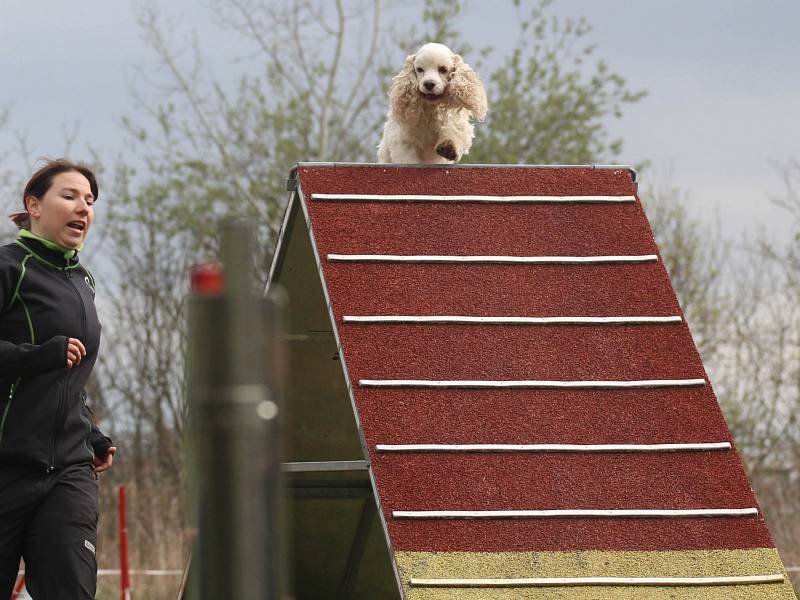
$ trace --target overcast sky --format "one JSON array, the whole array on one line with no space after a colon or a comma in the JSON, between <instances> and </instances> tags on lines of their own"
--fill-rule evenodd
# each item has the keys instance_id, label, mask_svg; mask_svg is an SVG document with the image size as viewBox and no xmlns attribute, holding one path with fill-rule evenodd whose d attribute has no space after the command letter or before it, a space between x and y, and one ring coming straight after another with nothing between
<instances>
[{"instance_id":1,"label":"overcast sky","mask_svg":"<svg viewBox=\"0 0 800 600\"><path fill-rule=\"evenodd\" d=\"M778 240L786 239L789 226L784 215L767 200L784 189L773 163L800 157L800 119L797 114L800 103L800 2L796 0L603 0L556 0L550 11L565 16L586 16L595 28L591 37L598 45L597 56L602 57L636 89L646 89L650 95L626 111L624 118L609 123L612 136L626 140L620 162L633 165L649 159L656 169L642 174L645 183L658 172L671 171L671 183L686 190L693 212L706 218L716 211L729 238L760 223ZM26 134L31 158L62 153L64 132L79 123L79 138L71 155L81 157L88 142L110 158L124 150L119 118L134 111L130 95L137 67L149 69L155 59L140 37L129 0L2 0L0 7L0 105L12 107L11 129ZM182 32L196 30L217 75L224 79L248 67L246 62L231 63L231 58L243 54L235 36L216 31L202 2L195 0L166 0L160 3L164 13L177 17ZM514 11L501 0L490 2L468 1L462 28L475 47L495 46L499 57L514 41ZM0 149L16 144L10 132L0 133ZM8 164L25 171L14 154Z\"/></svg>"}]
</instances>

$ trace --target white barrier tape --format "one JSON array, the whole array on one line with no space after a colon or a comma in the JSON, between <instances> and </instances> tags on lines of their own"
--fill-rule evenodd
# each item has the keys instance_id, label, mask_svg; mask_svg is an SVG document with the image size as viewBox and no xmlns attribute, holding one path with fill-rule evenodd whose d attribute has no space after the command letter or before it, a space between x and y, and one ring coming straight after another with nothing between
<instances>
[{"instance_id":1,"label":"white barrier tape","mask_svg":"<svg viewBox=\"0 0 800 600\"><path fill-rule=\"evenodd\" d=\"M135 569L133 570L128 570L130 575L162 576L176 576L183 575L184 571L180 570L139 570ZM98 576L105 576L120 575L121 571L118 569L97 569Z\"/></svg>"},{"instance_id":2,"label":"white barrier tape","mask_svg":"<svg viewBox=\"0 0 800 600\"><path fill-rule=\"evenodd\" d=\"M514 195L510 196L490 195L437 195L403 194L349 194L327 193L312 193L312 199L322 201L371 201L394 202L468 202L491 203L628 203L635 202L635 197L628 195L617 196L599 195Z\"/></svg>"},{"instance_id":3,"label":"white barrier tape","mask_svg":"<svg viewBox=\"0 0 800 600\"><path fill-rule=\"evenodd\" d=\"M164 576L176 576L183 575L184 571L180 570L147 570L135 569L133 570L128 570L130 575ZM97 576L117 576L121 574L121 569L97 569ZM26 574L24 570L18 571L18 576Z\"/></svg>"},{"instance_id":4,"label":"white barrier tape","mask_svg":"<svg viewBox=\"0 0 800 600\"><path fill-rule=\"evenodd\" d=\"M358 382L363 387L409 387L432 388L568 388L590 389L599 388L607 389L685 387L705 386L705 379L649 380L611 381L607 380L569 381L527 380L373 380L363 379Z\"/></svg>"},{"instance_id":5,"label":"white barrier tape","mask_svg":"<svg viewBox=\"0 0 800 600\"><path fill-rule=\"evenodd\" d=\"M661 452L731 450L731 442L716 442L714 443L680 443L658 444L400 444L396 445L382 444L376 445L376 451L381 452L553 452L575 452L579 453L618 452L638 453Z\"/></svg>"},{"instance_id":6,"label":"white barrier tape","mask_svg":"<svg viewBox=\"0 0 800 600\"><path fill-rule=\"evenodd\" d=\"M357 316L345 315L342 321L346 323L400 323L473 324L506 324L517 325L582 324L601 325L606 324L681 323L682 319L679 315L673 316L588 317L582 316L543 317L497 316L423 316L407 315Z\"/></svg>"},{"instance_id":7,"label":"white barrier tape","mask_svg":"<svg viewBox=\"0 0 800 600\"><path fill-rule=\"evenodd\" d=\"M603 256L516 256L486 255L476 256L432 255L394 255L372 254L327 254L328 261L351 262L390 262L413 263L475 263L498 264L581 264L604 263L637 263L656 262L658 259L657 255L625 255Z\"/></svg>"},{"instance_id":8,"label":"white barrier tape","mask_svg":"<svg viewBox=\"0 0 800 600\"><path fill-rule=\"evenodd\" d=\"M705 517L735 517L758 516L758 508L742 508L740 509L586 509L526 510L491 510L469 511L464 510L436 511L393 511L392 515L396 518L421 519L484 519L507 518L565 518L570 517L613 518L682 518Z\"/></svg>"},{"instance_id":9,"label":"white barrier tape","mask_svg":"<svg viewBox=\"0 0 800 600\"><path fill-rule=\"evenodd\" d=\"M519 587L599 586L728 586L779 583L784 583L784 574L770 574L768 575L734 576L702 577L585 577L563 578L526 578L504 579L433 579L411 578L410 585L416 587L476 587L480 588Z\"/></svg>"}]
</instances>

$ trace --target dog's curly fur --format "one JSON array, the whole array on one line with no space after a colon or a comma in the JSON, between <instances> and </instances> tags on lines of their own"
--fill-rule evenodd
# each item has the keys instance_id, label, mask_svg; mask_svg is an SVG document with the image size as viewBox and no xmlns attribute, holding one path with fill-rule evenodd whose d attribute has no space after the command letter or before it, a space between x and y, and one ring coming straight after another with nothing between
<instances>
[{"instance_id":1,"label":"dog's curly fur","mask_svg":"<svg viewBox=\"0 0 800 600\"><path fill-rule=\"evenodd\" d=\"M470 149L475 134L471 118L481 121L485 119L488 108L485 90L478 76L461 57L442 44L427 43L416 54L408 56L401 70L393 79L389 91L390 107L378 151L378 161L388 163L457 163Z\"/></svg>"}]
</instances>

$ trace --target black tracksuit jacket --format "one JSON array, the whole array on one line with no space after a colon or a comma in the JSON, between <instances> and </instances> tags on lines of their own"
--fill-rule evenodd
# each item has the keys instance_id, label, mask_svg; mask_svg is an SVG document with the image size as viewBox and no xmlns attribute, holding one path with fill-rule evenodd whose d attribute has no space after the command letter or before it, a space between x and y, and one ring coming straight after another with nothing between
<instances>
[{"instance_id":1,"label":"black tracksuit jacket","mask_svg":"<svg viewBox=\"0 0 800 600\"><path fill-rule=\"evenodd\" d=\"M80 265L77 256L67 260L61 251L50 249L36 239L20 238L16 242L0 247L0 465L29 465L42 467L48 472L68 465L92 462L95 456L104 456L112 441L97 430L85 401L84 388L97 357L101 328L94 305L94 282L90 273ZM67 341L70 337L80 339L88 352L79 364L70 369L66 367Z\"/></svg>"}]
</instances>

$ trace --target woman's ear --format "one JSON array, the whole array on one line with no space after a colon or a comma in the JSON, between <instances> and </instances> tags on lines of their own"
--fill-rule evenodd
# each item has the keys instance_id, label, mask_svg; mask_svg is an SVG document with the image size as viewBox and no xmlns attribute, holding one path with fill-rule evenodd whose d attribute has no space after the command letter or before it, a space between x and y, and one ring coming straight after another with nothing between
<instances>
[{"instance_id":1,"label":"woman's ear","mask_svg":"<svg viewBox=\"0 0 800 600\"><path fill-rule=\"evenodd\" d=\"M32 217L37 218L40 216L41 212L40 203L41 201L33 195L30 195L25 198L25 206L29 215Z\"/></svg>"},{"instance_id":2,"label":"woman's ear","mask_svg":"<svg viewBox=\"0 0 800 600\"><path fill-rule=\"evenodd\" d=\"M417 82L414 70L414 65L415 55L409 55L400 71L393 78L389 91L389 95L393 112L399 120L406 121L414 121L419 118L418 104L420 100L417 91Z\"/></svg>"},{"instance_id":3,"label":"woman's ear","mask_svg":"<svg viewBox=\"0 0 800 600\"><path fill-rule=\"evenodd\" d=\"M484 87L479 77L463 59L460 55L454 54L454 65L449 84L449 96L452 105L468 109L478 121L484 121L488 108L488 103Z\"/></svg>"}]
</instances>

